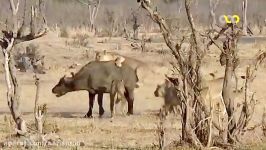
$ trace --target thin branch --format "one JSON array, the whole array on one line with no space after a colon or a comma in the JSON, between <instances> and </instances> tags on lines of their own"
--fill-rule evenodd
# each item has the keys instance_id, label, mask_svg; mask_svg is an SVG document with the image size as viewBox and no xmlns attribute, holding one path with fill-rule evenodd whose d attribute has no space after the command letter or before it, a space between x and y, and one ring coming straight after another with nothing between
<instances>
[{"instance_id":1,"label":"thin branch","mask_svg":"<svg viewBox=\"0 0 266 150\"><path fill-rule=\"evenodd\" d=\"M14 0L9 0L10 4L10 7L12 11L13 15L17 14L19 8L20 0L18 0L16 5L15 7Z\"/></svg>"},{"instance_id":2,"label":"thin branch","mask_svg":"<svg viewBox=\"0 0 266 150\"><path fill-rule=\"evenodd\" d=\"M88 6L92 4L90 3L86 3L81 0L77 0L82 4Z\"/></svg>"}]
</instances>

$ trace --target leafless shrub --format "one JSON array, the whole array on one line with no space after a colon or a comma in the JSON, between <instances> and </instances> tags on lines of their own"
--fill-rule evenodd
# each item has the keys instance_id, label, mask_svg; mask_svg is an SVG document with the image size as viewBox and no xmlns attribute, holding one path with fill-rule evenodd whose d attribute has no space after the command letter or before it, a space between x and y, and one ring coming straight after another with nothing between
<instances>
[{"instance_id":1,"label":"leafless shrub","mask_svg":"<svg viewBox=\"0 0 266 150\"><path fill-rule=\"evenodd\" d=\"M42 104L42 106L39 102L39 98L40 86L40 80L37 76L36 74L34 77L35 80L36 90L34 110L35 121L35 125L38 132L41 134L43 133L43 125L45 120L44 119L45 114L46 116L47 110L47 106L46 104Z\"/></svg>"},{"instance_id":2,"label":"leafless shrub","mask_svg":"<svg viewBox=\"0 0 266 150\"><path fill-rule=\"evenodd\" d=\"M147 52L148 51L146 45L146 38L145 40L146 35L144 34L142 35L141 44L141 51L143 52Z\"/></svg>"},{"instance_id":3,"label":"leafless shrub","mask_svg":"<svg viewBox=\"0 0 266 150\"><path fill-rule=\"evenodd\" d=\"M77 45L85 47L89 44L89 40L88 42L89 35L85 34L81 34L77 33L73 38L73 45Z\"/></svg>"},{"instance_id":4,"label":"leafless shrub","mask_svg":"<svg viewBox=\"0 0 266 150\"><path fill-rule=\"evenodd\" d=\"M117 19L115 15L115 12L112 10L106 9L105 12L105 22L107 26L105 29L105 33L106 32L108 37L111 38L113 35L114 30L116 23L116 19Z\"/></svg>"},{"instance_id":5,"label":"leafless shrub","mask_svg":"<svg viewBox=\"0 0 266 150\"><path fill-rule=\"evenodd\" d=\"M166 17L166 22L169 27L169 30L172 32L176 32L180 30L181 24L181 19L180 18L176 18L168 17L167 19Z\"/></svg>"},{"instance_id":6,"label":"leafless shrub","mask_svg":"<svg viewBox=\"0 0 266 150\"><path fill-rule=\"evenodd\" d=\"M25 48L27 49L24 51L19 50L18 48L16 52L15 50L14 59L16 64L15 65L20 71L25 72L29 70L30 70L37 73L43 74L45 73L44 62L44 56L40 53L39 49L39 45L35 44L30 44Z\"/></svg>"},{"instance_id":7,"label":"leafless shrub","mask_svg":"<svg viewBox=\"0 0 266 150\"><path fill-rule=\"evenodd\" d=\"M137 13L133 11L132 14L133 29L133 39L136 40L138 39L139 28L140 26L138 19L138 14Z\"/></svg>"},{"instance_id":8,"label":"leafless shrub","mask_svg":"<svg viewBox=\"0 0 266 150\"><path fill-rule=\"evenodd\" d=\"M70 36L68 29L66 27L62 27L61 29L60 27L60 32L59 36L65 38L69 38Z\"/></svg>"},{"instance_id":9,"label":"leafless shrub","mask_svg":"<svg viewBox=\"0 0 266 150\"><path fill-rule=\"evenodd\" d=\"M67 39L65 43L67 47L68 46L79 47L77 48L81 47L87 47L91 46L89 44L89 40L88 40L90 36L88 34L82 33L76 33L73 37L72 39L68 40Z\"/></svg>"},{"instance_id":10,"label":"leafless shrub","mask_svg":"<svg viewBox=\"0 0 266 150\"><path fill-rule=\"evenodd\" d=\"M164 56L168 54L170 54L170 52L165 49L163 49L163 46L161 49L157 50L154 51L160 55Z\"/></svg>"},{"instance_id":11,"label":"leafless shrub","mask_svg":"<svg viewBox=\"0 0 266 150\"><path fill-rule=\"evenodd\" d=\"M4 118L5 126L6 124L5 131L6 131L10 134L8 134L8 139L11 139L11 135L13 131L14 122L12 122L12 117L10 116L6 116L5 114Z\"/></svg>"},{"instance_id":12,"label":"leafless shrub","mask_svg":"<svg viewBox=\"0 0 266 150\"><path fill-rule=\"evenodd\" d=\"M94 59L95 55L95 52L91 49L93 48L88 48L90 49L85 49L83 55L84 58L88 60Z\"/></svg>"},{"instance_id":13,"label":"leafless shrub","mask_svg":"<svg viewBox=\"0 0 266 150\"><path fill-rule=\"evenodd\" d=\"M164 150L165 148L165 124L164 126L165 122L165 117L162 109L160 109L159 118L159 123L157 127L158 141L159 148L160 150Z\"/></svg>"}]
</instances>

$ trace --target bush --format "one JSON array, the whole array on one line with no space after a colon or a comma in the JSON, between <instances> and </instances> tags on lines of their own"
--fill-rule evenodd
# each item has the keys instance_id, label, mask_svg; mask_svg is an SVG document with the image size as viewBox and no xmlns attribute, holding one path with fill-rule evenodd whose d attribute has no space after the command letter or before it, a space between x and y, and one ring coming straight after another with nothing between
<instances>
[{"instance_id":1,"label":"bush","mask_svg":"<svg viewBox=\"0 0 266 150\"><path fill-rule=\"evenodd\" d=\"M69 32L67 28L66 27L62 27L61 29L60 27L60 37L67 38L69 38Z\"/></svg>"},{"instance_id":2,"label":"bush","mask_svg":"<svg viewBox=\"0 0 266 150\"><path fill-rule=\"evenodd\" d=\"M38 52L39 46L34 44L30 44L26 47L26 51L22 52L22 51L18 49L14 52L16 52L14 55L16 69L17 67L21 72L25 72L29 70L34 72L37 73L44 74L44 56L40 54L39 50Z\"/></svg>"},{"instance_id":3,"label":"bush","mask_svg":"<svg viewBox=\"0 0 266 150\"><path fill-rule=\"evenodd\" d=\"M87 34L83 34L77 33L74 37L73 35L73 40L69 41L66 42L66 45L70 45L76 47L80 47L80 46L84 47L88 47L89 46L89 42L88 38L89 40L89 35Z\"/></svg>"}]
</instances>

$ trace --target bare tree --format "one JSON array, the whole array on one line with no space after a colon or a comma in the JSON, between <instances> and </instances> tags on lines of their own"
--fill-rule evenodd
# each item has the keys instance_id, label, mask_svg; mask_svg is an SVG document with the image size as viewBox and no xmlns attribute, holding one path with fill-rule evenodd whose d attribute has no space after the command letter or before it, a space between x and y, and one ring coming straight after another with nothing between
<instances>
[{"instance_id":1,"label":"bare tree","mask_svg":"<svg viewBox=\"0 0 266 150\"><path fill-rule=\"evenodd\" d=\"M181 12L182 6L182 0L177 0L177 1L178 14L182 13Z\"/></svg>"},{"instance_id":2,"label":"bare tree","mask_svg":"<svg viewBox=\"0 0 266 150\"><path fill-rule=\"evenodd\" d=\"M138 22L138 18L136 14L134 13L136 12L132 12L132 15L133 19L132 17L133 25L133 39L136 40L138 39L138 30L140 26L140 24Z\"/></svg>"},{"instance_id":3,"label":"bare tree","mask_svg":"<svg viewBox=\"0 0 266 150\"><path fill-rule=\"evenodd\" d=\"M77 0L84 5L88 6L89 12L90 29L92 32L95 28L95 21L97 17L99 8L101 3L101 0L89 0L86 2L85 2L82 0Z\"/></svg>"},{"instance_id":4,"label":"bare tree","mask_svg":"<svg viewBox=\"0 0 266 150\"><path fill-rule=\"evenodd\" d=\"M212 30L216 28L215 27L217 26L216 17L216 16L215 12L217 7L219 3L219 0L209 0L210 14L211 26L210 27Z\"/></svg>"},{"instance_id":5,"label":"bare tree","mask_svg":"<svg viewBox=\"0 0 266 150\"><path fill-rule=\"evenodd\" d=\"M9 0L12 16L12 25L13 27L11 31L5 30L2 31L4 35L3 36L0 40L0 43L4 57L5 75L6 82L7 88L7 98L8 106L11 112L11 114L17 126L16 128L17 134L22 135L26 133L27 129L25 121L22 117L19 107L20 98L19 93L19 86L17 82L16 74L16 70L14 64L14 59L12 55L13 46L21 42L26 41L32 40L36 38L38 38L46 34L48 30L46 29L43 30L34 35L33 34L17 37L19 29L18 24L18 20L17 13L19 9L20 0L17 0L17 2L15 5L14 0Z\"/></svg>"},{"instance_id":6,"label":"bare tree","mask_svg":"<svg viewBox=\"0 0 266 150\"><path fill-rule=\"evenodd\" d=\"M242 27L243 29L242 33L243 31L243 35L247 35L248 34L248 30L247 15L247 9L248 1L247 0L243 0L242 5L242 11L243 23Z\"/></svg>"}]
</instances>

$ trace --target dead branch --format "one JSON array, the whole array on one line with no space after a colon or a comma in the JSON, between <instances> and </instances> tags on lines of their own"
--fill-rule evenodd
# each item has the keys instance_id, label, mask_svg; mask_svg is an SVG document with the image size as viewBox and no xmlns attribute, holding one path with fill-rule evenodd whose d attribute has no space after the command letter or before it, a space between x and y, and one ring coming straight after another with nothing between
<instances>
[{"instance_id":1,"label":"dead branch","mask_svg":"<svg viewBox=\"0 0 266 150\"><path fill-rule=\"evenodd\" d=\"M236 136L242 132L246 129L248 124L251 120L253 115L256 103L255 104L254 96L254 92L252 95L249 101L248 94L248 89L250 86L250 67L247 67L246 72L246 76L244 90L244 102L240 116L238 120L236 129L235 130L232 134L232 136Z\"/></svg>"},{"instance_id":2,"label":"dead branch","mask_svg":"<svg viewBox=\"0 0 266 150\"><path fill-rule=\"evenodd\" d=\"M132 15L133 19L132 17L133 24L132 29L133 27L133 38L134 40L138 40L138 30L140 26L140 24L138 22L138 18L136 14L134 13L136 12L132 12Z\"/></svg>"},{"instance_id":3,"label":"dead branch","mask_svg":"<svg viewBox=\"0 0 266 150\"><path fill-rule=\"evenodd\" d=\"M242 10L243 22L242 29L243 35L247 35L248 34L248 30L247 15L247 9L248 1L247 0L243 0L242 5Z\"/></svg>"},{"instance_id":4,"label":"dead branch","mask_svg":"<svg viewBox=\"0 0 266 150\"><path fill-rule=\"evenodd\" d=\"M190 11L190 7L191 7L192 0L185 0L185 6L187 15L191 30L192 30L192 38L194 42L194 44L196 51L199 51L197 34L196 31L195 26L192 15ZM199 52L198 53L199 55Z\"/></svg>"},{"instance_id":5,"label":"dead branch","mask_svg":"<svg viewBox=\"0 0 266 150\"><path fill-rule=\"evenodd\" d=\"M209 135L207 145L207 147L210 147L212 143L213 129L212 127L213 123L213 108L211 100L210 103L210 108L211 114L210 112L209 126Z\"/></svg>"},{"instance_id":6,"label":"dead branch","mask_svg":"<svg viewBox=\"0 0 266 150\"><path fill-rule=\"evenodd\" d=\"M214 0L216 1L212 0L209 0L210 14L211 22L211 26L210 27L213 31L217 25L216 19L216 15L215 12L217 7L219 3L219 0Z\"/></svg>"},{"instance_id":7,"label":"dead branch","mask_svg":"<svg viewBox=\"0 0 266 150\"><path fill-rule=\"evenodd\" d=\"M261 129L262 127L263 135L266 136L266 110L264 106L263 110L262 121L261 125L262 123Z\"/></svg>"},{"instance_id":8,"label":"dead branch","mask_svg":"<svg viewBox=\"0 0 266 150\"><path fill-rule=\"evenodd\" d=\"M159 119L158 132L157 130L158 134L159 148L160 150L164 150L165 148L165 129L164 124L165 120L165 116L162 109L160 109L159 115Z\"/></svg>"},{"instance_id":9,"label":"dead branch","mask_svg":"<svg viewBox=\"0 0 266 150\"><path fill-rule=\"evenodd\" d=\"M143 52L147 52L146 46L146 42L145 35L142 35L141 44L141 51Z\"/></svg>"},{"instance_id":10,"label":"dead branch","mask_svg":"<svg viewBox=\"0 0 266 150\"><path fill-rule=\"evenodd\" d=\"M42 134L42 117L43 117L41 113L40 114L38 107L39 109L39 77L38 79L37 75L34 75L35 82L36 88L35 102L34 109L35 121L35 125L36 127L40 134L41 132Z\"/></svg>"},{"instance_id":11,"label":"dead branch","mask_svg":"<svg viewBox=\"0 0 266 150\"><path fill-rule=\"evenodd\" d=\"M213 36L215 37L210 39L212 39L207 45L207 49L209 49L209 48L213 43L215 41L218 39L219 39L219 37L223 35L225 32L230 26L227 25L221 29L216 36Z\"/></svg>"},{"instance_id":12,"label":"dead branch","mask_svg":"<svg viewBox=\"0 0 266 150\"><path fill-rule=\"evenodd\" d=\"M169 32L169 28L166 23L164 18L163 18L158 14L157 10L154 10L152 9L150 1L144 0L139 0L140 3L143 8L148 11L149 14L153 21L158 24L160 28L163 35L165 41L168 47L171 49L172 53L177 60L180 60L181 56L176 50L176 46L179 47L180 45L181 44L177 44L171 39L173 39L171 33Z\"/></svg>"}]
</instances>

